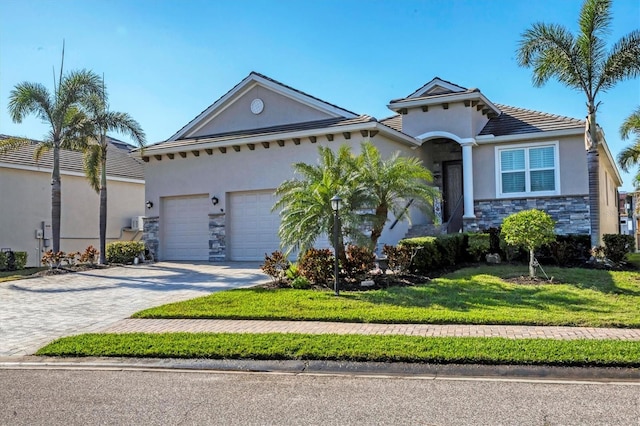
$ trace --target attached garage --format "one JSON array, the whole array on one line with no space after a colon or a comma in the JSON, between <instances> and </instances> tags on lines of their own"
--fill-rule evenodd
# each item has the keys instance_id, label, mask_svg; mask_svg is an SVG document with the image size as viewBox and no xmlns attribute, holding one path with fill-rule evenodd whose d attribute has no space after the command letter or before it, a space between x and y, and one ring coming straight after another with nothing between
<instances>
[{"instance_id":1,"label":"attached garage","mask_svg":"<svg viewBox=\"0 0 640 426\"><path fill-rule=\"evenodd\" d=\"M199 195L197 196L173 197L162 197L162 220L161 224L162 236L161 259L166 260L190 260L209 261L209 217L210 201L208 195Z\"/></svg>"},{"instance_id":2,"label":"attached garage","mask_svg":"<svg viewBox=\"0 0 640 426\"><path fill-rule=\"evenodd\" d=\"M229 219L229 259L237 261L247 261L264 260L264 255L279 249L279 242L278 231L280 220L278 213L271 210L277 199L274 194L274 190L239 192L231 193L229 199L230 204L228 209Z\"/></svg>"}]
</instances>

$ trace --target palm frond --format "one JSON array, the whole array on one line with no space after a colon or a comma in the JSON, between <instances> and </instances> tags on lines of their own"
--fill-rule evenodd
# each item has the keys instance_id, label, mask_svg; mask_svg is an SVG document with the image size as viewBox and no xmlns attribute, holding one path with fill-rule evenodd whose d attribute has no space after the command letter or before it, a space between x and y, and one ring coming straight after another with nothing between
<instances>
[{"instance_id":1,"label":"palm frond","mask_svg":"<svg viewBox=\"0 0 640 426\"><path fill-rule=\"evenodd\" d=\"M35 148L33 156L34 156L34 160L35 160L37 164L41 159L44 154L48 152L53 148L53 143L49 141L48 142L44 142L37 144L36 148Z\"/></svg>"},{"instance_id":2,"label":"palm frond","mask_svg":"<svg viewBox=\"0 0 640 426\"><path fill-rule=\"evenodd\" d=\"M636 30L621 38L618 42L612 46L608 57L604 62L602 73L597 89L605 91L609 89L619 82L626 79L640 77L640 30Z\"/></svg>"},{"instance_id":3,"label":"palm frond","mask_svg":"<svg viewBox=\"0 0 640 426\"><path fill-rule=\"evenodd\" d=\"M43 85L38 83L22 82L15 86L15 88L10 92L8 109L11 117L14 122L19 123L27 116L32 114L42 120L53 123L53 118L52 116L54 108L50 93Z\"/></svg>"},{"instance_id":4,"label":"palm frond","mask_svg":"<svg viewBox=\"0 0 640 426\"><path fill-rule=\"evenodd\" d=\"M30 139L14 137L10 137L5 139L0 139L0 155L6 154L8 152L14 151L20 148L26 146L28 146L33 143Z\"/></svg>"},{"instance_id":5,"label":"palm frond","mask_svg":"<svg viewBox=\"0 0 640 426\"><path fill-rule=\"evenodd\" d=\"M103 150L101 146L97 145L91 145L85 148L83 158L83 167L87 178L91 187L98 193L100 189L101 167L103 154Z\"/></svg>"},{"instance_id":6,"label":"palm frond","mask_svg":"<svg viewBox=\"0 0 640 426\"><path fill-rule=\"evenodd\" d=\"M640 105L633 113L628 116L622 124L620 128L620 135L622 139L627 139L631 133L635 133L640 138Z\"/></svg>"}]
</instances>

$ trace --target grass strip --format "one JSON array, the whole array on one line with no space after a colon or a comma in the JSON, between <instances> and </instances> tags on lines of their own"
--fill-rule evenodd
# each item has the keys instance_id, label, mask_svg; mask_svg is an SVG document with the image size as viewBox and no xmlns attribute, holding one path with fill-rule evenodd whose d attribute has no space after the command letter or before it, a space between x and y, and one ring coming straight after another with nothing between
<instances>
[{"instance_id":1,"label":"grass strip","mask_svg":"<svg viewBox=\"0 0 640 426\"><path fill-rule=\"evenodd\" d=\"M34 274L43 270L48 269L45 267L31 267L20 270L14 271L0 271L0 283L5 282L17 280L30 277Z\"/></svg>"},{"instance_id":2,"label":"grass strip","mask_svg":"<svg viewBox=\"0 0 640 426\"><path fill-rule=\"evenodd\" d=\"M618 272L572 268L547 268L547 274L555 276L553 284L525 285L508 282L504 278L522 275L522 267L500 266L492 267L466 268L430 281L424 285L409 287L394 287L381 290L354 292L342 292L338 298L330 291L284 289L273 290L256 288L225 291L194 299L144 310L132 316L138 318L195 318L228 319L303 320L344 322L386 323L479 324L587 326L594 327L640 327L640 274L633 272Z\"/></svg>"},{"instance_id":3,"label":"grass strip","mask_svg":"<svg viewBox=\"0 0 640 426\"><path fill-rule=\"evenodd\" d=\"M127 334L86 334L58 339L38 351L35 355L46 356L72 356L179 358L301 360L321 360L444 363L539 365L585 366L616 366L635 367L640 366L640 341L594 340L511 339L499 338L463 338L359 335L319 335L297 334L169 333L163 334L131 333Z\"/></svg>"}]
</instances>

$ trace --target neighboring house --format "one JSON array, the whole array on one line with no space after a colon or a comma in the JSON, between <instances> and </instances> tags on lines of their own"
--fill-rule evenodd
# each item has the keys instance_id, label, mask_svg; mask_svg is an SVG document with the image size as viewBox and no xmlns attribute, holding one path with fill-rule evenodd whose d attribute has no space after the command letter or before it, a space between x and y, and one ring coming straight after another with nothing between
<instances>
[{"instance_id":1,"label":"neighboring house","mask_svg":"<svg viewBox=\"0 0 640 426\"><path fill-rule=\"evenodd\" d=\"M36 163L33 157L35 144L0 156L0 248L28 252L28 266L38 265L43 252L51 248L51 186L52 152L47 153ZM67 252L82 251L90 245L99 247L99 196L90 186L84 174L82 153L61 150L60 161L62 187L61 250ZM136 227L132 228L132 218L144 215L144 171L140 160L130 157L130 146L112 138L109 148L107 164L108 196L107 241L140 239L143 233ZM0 134L0 138L8 137Z\"/></svg>"},{"instance_id":2,"label":"neighboring house","mask_svg":"<svg viewBox=\"0 0 640 426\"><path fill-rule=\"evenodd\" d=\"M469 89L435 78L407 97L391 101L388 107L398 114L380 121L366 115L359 115L299 91L260 74L253 72L166 141L147 147L141 155L145 163L146 199L151 207L145 220L145 241L161 260L259 260L280 246L277 234L279 216L270 210L275 202L274 189L293 176L292 164L296 162L316 163L318 144L337 148L346 143L357 153L362 140L371 140L385 156L397 151L420 158L433 173L442 194L442 204L437 206L435 214L443 223L434 227L432 217L411 208L412 233L455 232L499 226L505 216L519 210L533 208L545 210L557 221L558 233L590 233L587 168L585 145L585 121L496 104L477 89ZM601 234L618 232L617 189L622 180L600 131L600 230ZM389 221L380 243L395 243L409 232L407 222L401 222L392 229Z\"/></svg>"},{"instance_id":3,"label":"neighboring house","mask_svg":"<svg viewBox=\"0 0 640 426\"><path fill-rule=\"evenodd\" d=\"M619 206L620 228L620 234L630 235L634 235L635 239L636 230L635 232L634 213L635 209L634 202L634 197L632 193L623 192L619 192Z\"/></svg>"}]
</instances>

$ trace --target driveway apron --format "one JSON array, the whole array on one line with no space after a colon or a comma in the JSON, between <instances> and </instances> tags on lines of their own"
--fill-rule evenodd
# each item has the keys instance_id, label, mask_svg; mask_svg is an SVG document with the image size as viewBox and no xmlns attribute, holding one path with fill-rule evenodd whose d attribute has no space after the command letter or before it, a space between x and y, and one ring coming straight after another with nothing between
<instances>
[{"instance_id":1,"label":"driveway apron","mask_svg":"<svg viewBox=\"0 0 640 426\"><path fill-rule=\"evenodd\" d=\"M268 280L260 270L257 262L233 262L221 264L161 262L154 264L118 267L0 283L0 357L29 355L34 353L38 348L59 337L75 334L98 331L142 309L167 303L184 300L222 290L251 286Z\"/></svg>"}]
</instances>

